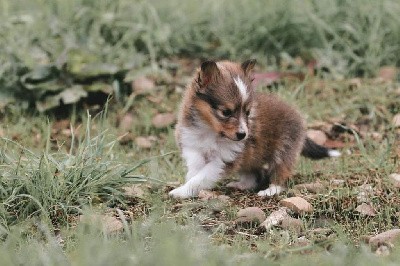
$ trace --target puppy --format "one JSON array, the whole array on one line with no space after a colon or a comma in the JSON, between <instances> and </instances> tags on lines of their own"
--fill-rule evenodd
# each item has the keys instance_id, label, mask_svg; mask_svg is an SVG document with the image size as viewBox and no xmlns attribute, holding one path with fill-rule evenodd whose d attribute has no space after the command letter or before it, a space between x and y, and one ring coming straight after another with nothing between
<instances>
[{"instance_id":1,"label":"puppy","mask_svg":"<svg viewBox=\"0 0 400 266\"><path fill-rule=\"evenodd\" d=\"M272 196L283 191L287 180L292 174L293 169L300 154L313 159L341 156L338 151L326 149L306 137L305 121L296 109L281 100L275 95L256 92L252 86L252 69L257 61L249 60L241 64L228 61L215 62L207 61L203 63L186 89L180 111L175 133L177 142L180 148L188 170L185 184L173 190L169 194L175 198L185 198L197 196L200 190L213 188L223 175L239 172L240 178L239 182L231 182L227 186L242 190L248 189L259 190L258 196Z\"/></svg>"}]
</instances>

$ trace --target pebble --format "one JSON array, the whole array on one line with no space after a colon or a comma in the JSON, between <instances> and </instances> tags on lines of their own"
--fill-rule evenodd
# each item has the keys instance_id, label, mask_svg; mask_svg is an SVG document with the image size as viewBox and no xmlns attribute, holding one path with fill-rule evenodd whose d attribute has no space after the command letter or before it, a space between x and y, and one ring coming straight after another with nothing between
<instances>
[{"instance_id":1,"label":"pebble","mask_svg":"<svg viewBox=\"0 0 400 266\"><path fill-rule=\"evenodd\" d=\"M255 222L262 223L266 218L264 211L257 207L248 207L238 211L237 216L236 222Z\"/></svg>"},{"instance_id":2,"label":"pebble","mask_svg":"<svg viewBox=\"0 0 400 266\"><path fill-rule=\"evenodd\" d=\"M296 213L299 214L309 213L313 211L313 208L311 204L304 199L300 197L293 197L285 199L284 199L280 201L280 204L285 207L286 207Z\"/></svg>"}]
</instances>

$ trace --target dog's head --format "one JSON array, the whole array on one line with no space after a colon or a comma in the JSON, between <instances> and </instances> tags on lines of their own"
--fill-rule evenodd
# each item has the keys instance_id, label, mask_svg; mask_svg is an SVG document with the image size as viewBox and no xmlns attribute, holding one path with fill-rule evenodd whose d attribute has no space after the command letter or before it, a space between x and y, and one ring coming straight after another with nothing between
<instances>
[{"instance_id":1,"label":"dog's head","mask_svg":"<svg viewBox=\"0 0 400 266\"><path fill-rule=\"evenodd\" d=\"M249 117L252 111L253 100L254 94L252 86L252 73L256 60L249 60L239 64L227 61L217 62L211 61L207 61L202 64L195 81L196 85L196 96L195 106L202 120L207 124L218 134L223 137L236 141L245 140L249 134Z\"/></svg>"}]
</instances>

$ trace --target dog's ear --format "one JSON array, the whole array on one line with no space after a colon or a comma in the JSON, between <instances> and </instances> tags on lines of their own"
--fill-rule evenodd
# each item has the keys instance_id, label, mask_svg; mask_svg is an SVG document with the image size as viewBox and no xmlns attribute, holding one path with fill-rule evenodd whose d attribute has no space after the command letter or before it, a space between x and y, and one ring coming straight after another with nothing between
<instances>
[{"instance_id":1,"label":"dog's ear","mask_svg":"<svg viewBox=\"0 0 400 266\"><path fill-rule=\"evenodd\" d=\"M241 65L242 70L244 71L245 75L249 75L252 71L254 67L257 62L256 59L249 59L251 60L244 61Z\"/></svg>"},{"instance_id":2,"label":"dog's ear","mask_svg":"<svg viewBox=\"0 0 400 266\"><path fill-rule=\"evenodd\" d=\"M216 62L212 61L206 61L201 64L201 65L199 77L199 82L201 86L205 86L209 84L210 83L214 82L219 78L220 74L220 72L217 66Z\"/></svg>"}]
</instances>

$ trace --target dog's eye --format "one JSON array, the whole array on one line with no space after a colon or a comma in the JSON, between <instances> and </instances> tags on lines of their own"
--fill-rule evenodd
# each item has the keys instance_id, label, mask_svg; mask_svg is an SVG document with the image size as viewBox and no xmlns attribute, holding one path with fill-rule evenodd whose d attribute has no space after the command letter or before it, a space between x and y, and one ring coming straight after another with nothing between
<instances>
[{"instance_id":1,"label":"dog's eye","mask_svg":"<svg viewBox=\"0 0 400 266\"><path fill-rule=\"evenodd\" d=\"M249 116L250 114L250 110L247 110L245 114L247 115L245 116Z\"/></svg>"},{"instance_id":2,"label":"dog's eye","mask_svg":"<svg viewBox=\"0 0 400 266\"><path fill-rule=\"evenodd\" d=\"M224 109L226 110L222 110L222 114L224 117L228 117L232 116L232 111L228 109Z\"/></svg>"}]
</instances>

